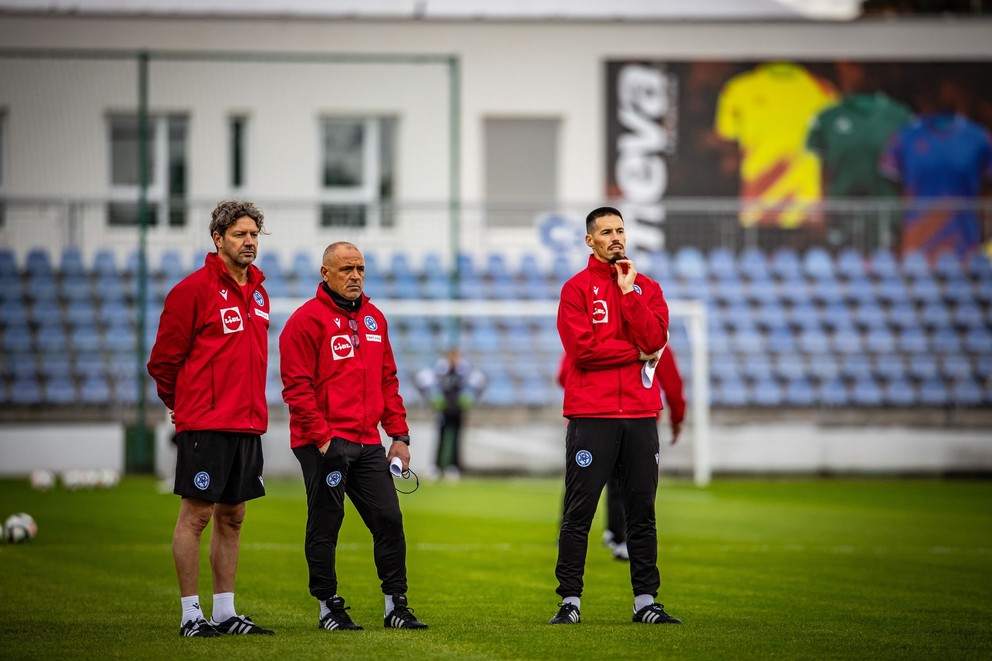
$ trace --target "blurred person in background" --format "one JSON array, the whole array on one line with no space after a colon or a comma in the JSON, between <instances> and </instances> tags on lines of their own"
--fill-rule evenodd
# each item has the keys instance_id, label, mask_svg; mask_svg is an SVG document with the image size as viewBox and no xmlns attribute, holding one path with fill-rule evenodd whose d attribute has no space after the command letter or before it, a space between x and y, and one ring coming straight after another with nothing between
<instances>
[{"instance_id":1,"label":"blurred person in background","mask_svg":"<svg viewBox=\"0 0 992 661\"><path fill-rule=\"evenodd\" d=\"M209 231L217 252L207 254L204 266L178 283L167 295L147 368L156 383L159 396L169 410L176 429L177 460L174 491L182 499L172 542L182 604L181 637L215 637L225 634L273 634L235 611L234 588L246 501L265 495L261 435L267 430L268 410L265 394L268 342L269 298L262 284L265 275L253 264L257 256L258 239L263 230L263 212L251 202L223 201L213 211ZM209 554L214 591L211 621L205 620L198 598L200 536L212 518L214 523Z\"/></svg>"},{"instance_id":2,"label":"blurred person in background","mask_svg":"<svg viewBox=\"0 0 992 661\"><path fill-rule=\"evenodd\" d=\"M385 601L384 624L386 628L424 629L428 626L415 617L407 602L406 541L398 498L390 472L390 462L397 459L405 472L410 462L409 431L385 317L364 292L365 264L362 252L352 243L336 242L325 249L320 270L322 279L315 296L291 314L280 336L282 394L290 412L290 440L293 453L300 463L307 495L305 553L309 571L309 591L320 603L319 628L327 630L361 630L347 612L344 599L337 593L336 554L338 537L345 513L345 494L351 500L373 538L373 556ZM391 439L388 452L383 448L379 425Z\"/></svg>"},{"instance_id":3,"label":"blurred person in background","mask_svg":"<svg viewBox=\"0 0 992 661\"><path fill-rule=\"evenodd\" d=\"M617 475L626 516L631 582L634 600L632 621L646 624L682 623L654 601L660 587L655 509L660 451L657 418L662 407L661 390L655 377L657 362L668 341L669 311L659 283L639 273L625 252L626 240L622 215L616 208L602 207L591 211L586 218L586 243L592 250L587 266L562 286L557 322L558 332L569 363L564 374L564 415L567 419L564 511L560 529L556 574L561 604L549 624L575 624L580 622L580 604L589 532L602 491L611 475Z\"/></svg>"},{"instance_id":4,"label":"blurred person in background","mask_svg":"<svg viewBox=\"0 0 992 661\"><path fill-rule=\"evenodd\" d=\"M464 360L458 348L450 348L443 359L438 360L433 368L424 368L415 375L415 383L422 395L438 413L438 438L435 465L429 476L435 479L441 476L450 479L458 479L461 471L460 450L463 427L466 421L468 411L478 400L485 388L487 382L484 373Z\"/></svg>"}]
</instances>

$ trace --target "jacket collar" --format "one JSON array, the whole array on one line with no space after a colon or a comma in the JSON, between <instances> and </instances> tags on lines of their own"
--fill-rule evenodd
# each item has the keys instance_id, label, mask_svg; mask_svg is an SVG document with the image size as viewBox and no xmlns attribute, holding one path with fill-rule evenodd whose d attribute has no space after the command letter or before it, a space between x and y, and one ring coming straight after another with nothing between
<instances>
[{"instance_id":1,"label":"jacket collar","mask_svg":"<svg viewBox=\"0 0 992 661\"><path fill-rule=\"evenodd\" d=\"M347 309L338 304L332 296L331 291L322 281L317 288L316 298L329 307L334 310L346 314L356 314L370 298L363 292L360 298L356 300L357 304L352 309Z\"/></svg>"},{"instance_id":2,"label":"jacket collar","mask_svg":"<svg viewBox=\"0 0 992 661\"><path fill-rule=\"evenodd\" d=\"M612 278L616 274L612 264L600 261L594 254L590 254L588 261L587 269L598 276L606 278Z\"/></svg>"},{"instance_id":3,"label":"jacket collar","mask_svg":"<svg viewBox=\"0 0 992 661\"><path fill-rule=\"evenodd\" d=\"M219 255L216 253L208 253L205 258L204 263L205 267L211 270L222 278L226 277L233 280L233 276L231 276ZM265 278L264 274L254 264L250 264L247 270L247 284L254 287L260 284Z\"/></svg>"}]
</instances>

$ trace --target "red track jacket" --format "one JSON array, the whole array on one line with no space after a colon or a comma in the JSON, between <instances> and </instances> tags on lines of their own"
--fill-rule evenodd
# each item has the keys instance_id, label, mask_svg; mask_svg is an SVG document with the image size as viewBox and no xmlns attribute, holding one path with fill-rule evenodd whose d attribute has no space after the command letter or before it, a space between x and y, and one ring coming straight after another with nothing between
<instances>
[{"instance_id":1,"label":"red track jacket","mask_svg":"<svg viewBox=\"0 0 992 661\"><path fill-rule=\"evenodd\" d=\"M386 319L363 293L360 308L354 314L339 309L321 284L315 297L305 303L290 316L280 336L281 372L284 399L290 410L290 447L312 444L321 445L334 436L362 444L380 444L379 423L390 437L409 434L403 402L400 395L396 364L389 340ZM353 345L349 319L357 322L358 347Z\"/></svg>"},{"instance_id":2,"label":"red track jacket","mask_svg":"<svg viewBox=\"0 0 992 661\"><path fill-rule=\"evenodd\" d=\"M267 430L268 412L265 391L268 351L269 297L262 285L264 274L252 264L248 268L247 296L216 253L208 253L204 266L178 283L167 296L147 369L156 382L159 397L175 414L176 431L207 430L262 434Z\"/></svg>"},{"instance_id":3,"label":"red track jacket","mask_svg":"<svg viewBox=\"0 0 992 661\"><path fill-rule=\"evenodd\" d=\"M639 349L650 354L667 345L669 312L659 284L646 276L637 273L634 291L624 295L616 283L614 267L590 254L588 266L565 283L562 289L557 322L558 332L571 365L564 379L564 417L656 417L662 408L660 388L657 377L650 388L643 388L640 372L643 364L639 359Z\"/></svg>"}]
</instances>

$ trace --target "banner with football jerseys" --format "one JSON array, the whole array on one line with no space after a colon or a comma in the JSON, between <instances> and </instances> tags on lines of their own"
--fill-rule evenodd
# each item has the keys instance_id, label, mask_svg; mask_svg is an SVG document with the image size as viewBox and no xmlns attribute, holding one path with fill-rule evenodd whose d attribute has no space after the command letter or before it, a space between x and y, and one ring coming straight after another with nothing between
<instances>
[{"instance_id":1,"label":"banner with football jerseys","mask_svg":"<svg viewBox=\"0 0 992 661\"><path fill-rule=\"evenodd\" d=\"M645 61L630 60L606 62L606 192L647 235L640 248L663 247L666 197L737 197L740 225L789 229L824 224L823 201L833 198L903 198L905 211L902 234L903 248L933 255L950 249L964 256L977 245L981 233L976 200L989 193L992 176L992 86L987 84L991 62L949 62Z\"/></svg>"}]
</instances>

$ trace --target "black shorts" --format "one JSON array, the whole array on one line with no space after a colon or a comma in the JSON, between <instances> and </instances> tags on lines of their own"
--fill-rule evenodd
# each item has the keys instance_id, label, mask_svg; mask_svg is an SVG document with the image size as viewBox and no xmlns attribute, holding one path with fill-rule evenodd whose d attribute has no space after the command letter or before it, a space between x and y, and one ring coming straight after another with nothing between
<instances>
[{"instance_id":1,"label":"black shorts","mask_svg":"<svg viewBox=\"0 0 992 661\"><path fill-rule=\"evenodd\" d=\"M183 497L202 500L213 503L237 504L265 495L263 476L263 456L260 435L202 430L182 432L176 435L177 449L177 458L174 493Z\"/></svg>"}]
</instances>

